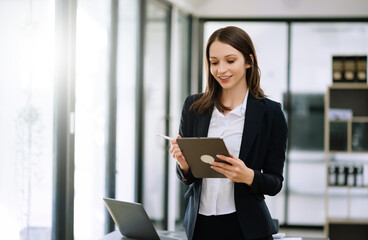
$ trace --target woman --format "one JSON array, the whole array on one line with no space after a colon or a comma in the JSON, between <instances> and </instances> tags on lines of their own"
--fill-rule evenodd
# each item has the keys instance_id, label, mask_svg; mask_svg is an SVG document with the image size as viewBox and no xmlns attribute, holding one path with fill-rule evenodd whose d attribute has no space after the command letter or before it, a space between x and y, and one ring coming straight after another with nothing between
<instances>
[{"instance_id":1,"label":"woman","mask_svg":"<svg viewBox=\"0 0 368 240\"><path fill-rule=\"evenodd\" d=\"M211 35L206 46L207 86L205 93L187 97L183 107L179 133L179 137L222 137L232 157L221 156L217 157L229 163L213 162L211 167L216 171L224 174L227 178L208 178L200 179L194 178L188 165L176 141L172 139L170 152L177 162L177 175L182 182L190 186L184 197L189 200L184 219L184 226L189 240L196 239L246 239L268 240L272 238L272 234L276 233L276 229L264 200L264 194L273 196L280 192L282 187L287 135L287 126L280 104L266 98L260 86L260 77L256 54L252 41L246 32L239 28L231 26L216 31Z\"/></svg>"}]
</instances>

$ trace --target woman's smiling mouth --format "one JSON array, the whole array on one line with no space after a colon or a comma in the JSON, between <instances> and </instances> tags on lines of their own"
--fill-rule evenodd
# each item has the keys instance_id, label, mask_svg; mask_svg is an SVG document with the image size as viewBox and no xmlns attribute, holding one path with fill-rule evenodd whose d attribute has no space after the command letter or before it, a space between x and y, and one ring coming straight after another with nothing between
<instances>
[{"instance_id":1,"label":"woman's smiling mouth","mask_svg":"<svg viewBox=\"0 0 368 240\"><path fill-rule=\"evenodd\" d=\"M219 79L223 82L225 82L229 80L232 76L232 75L228 76L219 76Z\"/></svg>"}]
</instances>

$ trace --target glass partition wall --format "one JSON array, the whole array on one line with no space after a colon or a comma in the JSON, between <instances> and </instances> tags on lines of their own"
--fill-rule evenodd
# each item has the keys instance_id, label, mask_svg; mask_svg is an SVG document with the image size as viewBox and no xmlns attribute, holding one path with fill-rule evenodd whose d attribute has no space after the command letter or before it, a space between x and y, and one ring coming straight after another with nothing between
<instances>
[{"instance_id":1,"label":"glass partition wall","mask_svg":"<svg viewBox=\"0 0 368 240\"><path fill-rule=\"evenodd\" d=\"M368 55L368 23L292 23L291 28L291 66L290 70L291 116L289 159L289 182L288 186L290 191L288 205L288 223L296 225L323 225L325 221L325 201L324 196L326 188L326 170L324 150L324 97L328 86L332 85L332 57L347 55ZM340 209L345 209L346 204L340 201L341 197L345 194L340 192L333 195L332 202L335 206L333 212L341 212ZM368 192L363 190L359 195L367 197Z\"/></svg>"}]
</instances>

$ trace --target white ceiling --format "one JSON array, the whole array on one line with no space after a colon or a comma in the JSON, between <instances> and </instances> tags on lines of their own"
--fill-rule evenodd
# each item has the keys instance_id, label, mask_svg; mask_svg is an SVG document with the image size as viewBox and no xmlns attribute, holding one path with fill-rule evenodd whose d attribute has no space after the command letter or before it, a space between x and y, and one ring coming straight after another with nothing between
<instances>
[{"instance_id":1,"label":"white ceiling","mask_svg":"<svg viewBox=\"0 0 368 240\"><path fill-rule=\"evenodd\" d=\"M368 17L368 0L168 0L175 5L198 17L223 17L227 18L236 17L244 18L251 17L315 17L321 18L326 17Z\"/></svg>"}]
</instances>

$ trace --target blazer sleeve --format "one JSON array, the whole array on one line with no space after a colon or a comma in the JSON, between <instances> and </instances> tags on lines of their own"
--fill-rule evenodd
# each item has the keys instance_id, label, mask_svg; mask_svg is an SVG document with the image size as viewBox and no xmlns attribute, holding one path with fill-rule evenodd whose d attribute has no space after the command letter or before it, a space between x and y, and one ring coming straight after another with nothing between
<instances>
[{"instance_id":1,"label":"blazer sleeve","mask_svg":"<svg viewBox=\"0 0 368 240\"><path fill-rule=\"evenodd\" d=\"M195 96L188 96L185 101L182 110L180 125L179 130L179 135L182 137L192 137L193 133L194 121L194 113L189 110L190 106L192 105L195 100ZM195 180L196 179L193 175L190 169L188 173L186 174L181 170L178 164L176 164L176 168L177 176L184 184L188 185L192 184Z\"/></svg>"},{"instance_id":2,"label":"blazer sleeve","mask_svg":"<svg viewBox=\"0 0 368 240\"><path fill-rule=\"evenodd\" d=\"M254 177L252 185L250 189L250 193L261 194L265 194L273 196L280 192L284 178L283 177L283 172L284 164L286 156L286 150L288 131L287 123L280 104L278 103L275 109L270 131L270 138L265 161L262 168L262 171L258 170L254 170Z\"/></svg>"}]
</instances>

